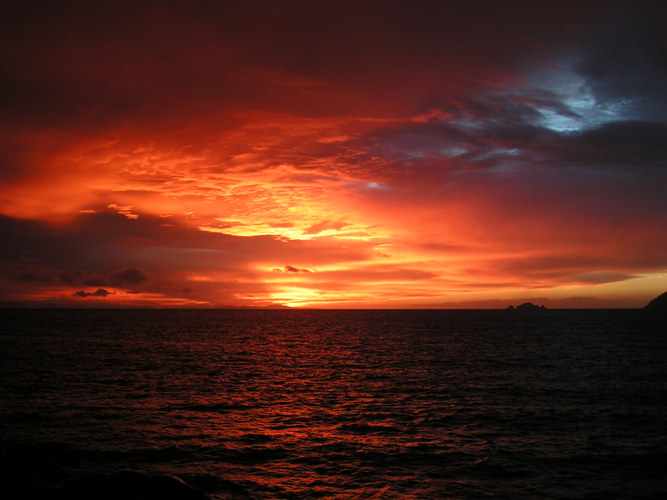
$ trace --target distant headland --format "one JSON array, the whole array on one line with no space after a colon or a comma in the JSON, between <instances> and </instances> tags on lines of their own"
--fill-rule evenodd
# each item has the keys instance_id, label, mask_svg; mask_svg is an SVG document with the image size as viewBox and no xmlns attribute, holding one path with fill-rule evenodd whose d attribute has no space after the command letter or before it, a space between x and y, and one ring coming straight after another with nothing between
<instances>
[{"instance_id":1,"label":"distant headland","mask_svg":"<svg viewBox=\"0 0 667 500\"><path fill-rule=\"evenodd\" d=\"M651 300L644 308L650 310L660 310L667 311L667 292L666 292Z\"/></svg>"}]
</instances>

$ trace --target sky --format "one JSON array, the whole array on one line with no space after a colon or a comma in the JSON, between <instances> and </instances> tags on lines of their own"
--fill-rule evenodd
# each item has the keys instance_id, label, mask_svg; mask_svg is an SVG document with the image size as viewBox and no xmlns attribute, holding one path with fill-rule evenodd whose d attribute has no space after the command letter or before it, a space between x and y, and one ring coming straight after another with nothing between
<instances>
[{"instance_id":1,"label":"sky","mask_svg":"<svg viewBox=\"0 0 667 500\"><path fill-rule=\"evenodd\" d=\"M528 300L554 308L641 307L667 287L667 5L659 1L267 1L206 2L13 2L2 7L0 34L0 305L45 307L167 307L502 308Z\"/></svg>"}]
</instances>

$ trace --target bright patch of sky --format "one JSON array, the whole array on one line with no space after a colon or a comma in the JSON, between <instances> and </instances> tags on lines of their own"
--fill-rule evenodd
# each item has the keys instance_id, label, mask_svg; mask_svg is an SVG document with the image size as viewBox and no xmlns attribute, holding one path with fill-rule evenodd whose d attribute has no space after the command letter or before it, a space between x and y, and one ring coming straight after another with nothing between
<instances>
[{"instance_id":1,"label":"bright patch of sky","mask_svg":"<svg viewBox=\"0 0 667 500\"><path fill-rule=\"evenodd\" d=\"M369 189L375 191L389 191L393 189L381 182L368 182L363 185L364 188Z\"/></svg>"},{"instance_id":2,"label":"bright patch of sky","mask_svg":"<svg viewBox=\"0 0 667 500\"><path fill-rule=\"evenodd\" d=\"M577 132L596 127L611 122L627 119L632 107L632 101L628 99L600 102L596 99L584 78L575 72L571 64L563 64L557 67L538 73L531 78L526 89L527 93L534 89L541 93L546 92L552 95L554 99L563 104L570 113L561 111L556 108L537 108L541 115L540 125L560 133Z\"/></svg>"}]
</instances>

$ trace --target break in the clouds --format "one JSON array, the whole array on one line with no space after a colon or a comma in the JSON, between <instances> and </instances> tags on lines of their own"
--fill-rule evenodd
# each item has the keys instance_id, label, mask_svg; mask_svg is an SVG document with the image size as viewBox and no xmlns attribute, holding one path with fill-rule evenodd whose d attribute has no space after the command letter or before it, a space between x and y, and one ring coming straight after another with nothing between
<instances>
[{"instance_id":1,"label":"break in the clouds","mask_svg":"<svg viewBox=\"0 0 667 500\"><path fill-rule=\"evenodd\" d=\"M5 303L182 307L253 306L384 307L443 307L505 303L520 298L540 297L562 305L639 305L665 289L667 188L667 44L664 34L666 11L660 2L342 2L250 2L167 4L148 2L25 2L6 9L0 34L2 66L0 180L0 299Z\"/></svg>"}]
</instances>

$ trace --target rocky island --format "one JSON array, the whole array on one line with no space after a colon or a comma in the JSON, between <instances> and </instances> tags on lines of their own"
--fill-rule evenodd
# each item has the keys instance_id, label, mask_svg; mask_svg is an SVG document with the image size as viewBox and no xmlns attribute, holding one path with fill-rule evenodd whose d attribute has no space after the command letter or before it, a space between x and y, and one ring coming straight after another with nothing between
<instances>
[{"instance_id":1,"label":"rocky island","mask_svg":"<svg viewBox=\"0 0 667 500\"><path fill-rule=\"evenodd\" d=\"M515 307L511 305L506 309L510 311L530 312L544 311L548 309L543 305L536 305L531 302L525 302Z\"/></svg>"}]
</instances>

